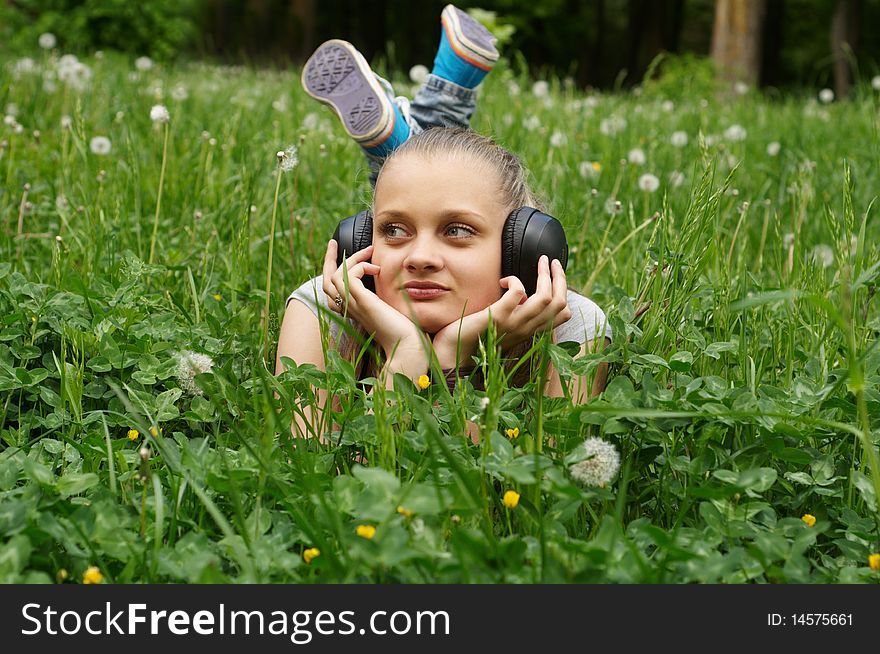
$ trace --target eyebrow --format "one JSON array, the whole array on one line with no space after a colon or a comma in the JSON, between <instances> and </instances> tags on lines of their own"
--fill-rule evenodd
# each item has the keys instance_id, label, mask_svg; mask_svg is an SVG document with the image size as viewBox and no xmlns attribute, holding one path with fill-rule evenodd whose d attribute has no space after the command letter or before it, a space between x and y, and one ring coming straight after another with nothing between
<instances>
[{"instance_id":1,"label":"eyebrow","mask_svg":"<svg viewBox=\"0 0 880 654\"><path fill-rule=\"evenodd\" d=\"M455 218L475 220L485 226L489 223L486 218L480 214L467 210L462 210L450 209L442 212L437 216L442 220ZM402 219L409 218L411 214L401 210L390 209L379 212L375 217L378 219Z\"/></svg>"}]
</instances>

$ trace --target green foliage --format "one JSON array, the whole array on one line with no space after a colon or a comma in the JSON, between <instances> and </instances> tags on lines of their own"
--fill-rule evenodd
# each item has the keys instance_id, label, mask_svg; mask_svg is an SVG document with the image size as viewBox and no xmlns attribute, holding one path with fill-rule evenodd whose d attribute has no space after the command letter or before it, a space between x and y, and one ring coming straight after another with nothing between
<instances>
[{"instance_id":1,"label":"green foliage","mask_svg":"<svg viewBox=\"0 0 880 654\"><path fill-rule=\"evenodd\" d=\"M645 94L650 97L670 98L674 99L705 98L713 95L719 91L720 84L716 77L713 63L710 58L696 56L692 54L676 55L663 54L658 56L652 63L645 77L642 87Z\"/></svg>"},{"instance_id":2,"label":"green foliage","mask_svg":"<svg viewBox=\"0 0 880 654\"><path fill-rule=\"evenodd\" d=\"M684 83L646 87L642 95L582 95L551 78L547 97L535 97L528 82L501 66L485 82L475 126L523 156L570 238L569 284L603 306L615 336L608 350L585 354L541 339L523 360L524 367L549 359L564 379L591 378L602 361L612 366L604 394L586 403L541 396L537 372L523 388L511 388L490 335L479 357L486 391L462 382L451 395L442 381L422 390L401 376L392 391L355 378L353 366L330 351L327 371L301 364L275 377L263 361L261 330L277 151L298 143L300 165L280 179L270 314L280 316L288 293L319 271L326 240L339 218L361 208L369 192L362 156L335 121L301 92L296 71L273 72L195 65L136 72L121 58L88 59L89 87L45 83L58 61L49 54L27 68L8 60L0 101L14 117L0 143L0 582L78 582L92 564L112 583L359 582L877 583L866 557L879 550L876 455L880 393L878 227L871 206L876 190L876 99L865 87L854 102L824 105L788 99L772 103L752 94L723 102ZM581 487L569 467L584 460L580 445L593 436L617 446L623 469L604 487ZM320 429L327 440L291 438L293 415L317 399L317 388L339 397L337 428ZM165 129L148 118L154 103L167 103L171 117L161 211L157 212ZM178 364L185 350L210 356L213 367L189 379ZM644 191L638 181L648 172L658 177L659 191ZM155 262L148 263L153 220L159 221ZM94 136L110 138L110 154L91 149ZM502 503L508 489L521 494L514 510ZM641 148L645 163L626 162L633 148ZM678 148L669 141L675 130L689 135ZM468 420L476 425L477 444L467 435Z\"/></svg>"},{"instance_id":3,"label":"green foliage","mask_svg":"<svg viewBox=\"0 0 880 654\"><path fill-rule=\"evenodd\" d=\"M12 51L26 52L36 50L39 35L47 32L55 35L60 48L78 53L106 49L163 59L170 59L192 44L196 29L194 12L201 4L196 0L151 0L147 2L133 2L126 0L23 0L0 5L0 40Z\"/></svg>"}]
</instances>

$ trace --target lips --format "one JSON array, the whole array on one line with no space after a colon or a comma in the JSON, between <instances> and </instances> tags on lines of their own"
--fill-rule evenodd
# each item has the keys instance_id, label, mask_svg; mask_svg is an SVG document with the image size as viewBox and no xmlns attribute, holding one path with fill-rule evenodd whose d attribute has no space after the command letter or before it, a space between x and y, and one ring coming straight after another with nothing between
<instances>
[{"instance_id":1,"label":"lips","mask_svg":"<svg viewBox=\"0 0 880 654\"><path fill-rule=\"evenodd\" d=\"M448 292L448 288L437 283L425 281L410 281L403 284L403 289L409 296L413 300L428 300L436 298Z\"/></svg>"}]
</instances>

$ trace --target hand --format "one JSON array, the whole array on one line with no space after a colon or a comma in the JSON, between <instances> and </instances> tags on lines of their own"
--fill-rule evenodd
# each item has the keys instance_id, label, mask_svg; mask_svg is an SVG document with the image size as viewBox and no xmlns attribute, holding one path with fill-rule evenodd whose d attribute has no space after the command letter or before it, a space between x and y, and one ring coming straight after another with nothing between
<instances>
[{"instance_id":1,"label":"hand","mask_svg":"<svg viewBox=\"0 0 880 654\"><path fill-rule=\"evenodd\" d=\"M336 266L338 243L332 239L328 243L323 266L323 289L327 296L329 309L344 316L351 316L370 333L375 335L375 339L389 357L396 348L413 352L422 347L422 330L407 317L389 305L363 285L363 275L379 275L380 266L369 262L373 249L372 245L356 252L345 261L343 266Z\"/></svg>"},{"instance_id":2,"label":"hand","mask_svg":"<svg viewBox=\"0 0 880 654\"><path fill-rule=\"evenodd\" d=\"M502 348L508 349L531 338L534 334L547 328L555 328L570 319L572 315L567 303L567 283L564 270L557 259L551 264L543 254L538 261L538 278L535 292L531 297L527 296L522 282L514 275L500 279L500 285L507 290L499 300L483 310L466 316L444 327L434 335L433 344L441 367L448 368L466 362L475 354L480 336L488 329L490 313L496 326ZM456 361L456 349L460 335L459 357Z\"/></svg>"}]
</instances>

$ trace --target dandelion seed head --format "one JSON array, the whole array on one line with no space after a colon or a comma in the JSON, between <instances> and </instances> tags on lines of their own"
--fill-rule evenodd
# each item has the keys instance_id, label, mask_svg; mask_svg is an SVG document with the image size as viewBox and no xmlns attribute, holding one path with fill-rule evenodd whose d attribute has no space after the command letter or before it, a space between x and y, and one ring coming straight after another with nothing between
<instances>
[{"instance_id":1,"label":"dandelion seed head","mask_svg":"<svg viewBox=\"0 0 880 654\"><path fill-rule=\"evenodd\" d=\"M171 96L174 100L179 102L188 99L188 92L186 88L183 84L178 83L174 87L171 92Z\"/></svg>"},{"instance_id":2,"label":"dandelion seed head","mask_svg":"<svg viewBox=\"0 0 880 654\"><path fill-rule=\"evenodd\" d=\"M675 170L670 172L668 177L670 186L677 188L683 184L685 180L684 174L681 171Z\"/></svg>"},{"instance_id":3,"label":"dandelion seed head","mask_svg":"<svg viewBox=\"0 0 880 654\"><path fill-rule=\"evenodd\" d=\"M674 131L670 139L671 144L675 147L680 148L685 147L688 143L688 134L683 131Z\"/></svg>"},{"instance_id":4,"label":"dandelion seed head","mask_svg":"<svg viewBox=\"0 0 880 654\"><path fill-rule=\"evenodd\" d=\"M609 197L605 203L605 211L610 215L616 215L621 213L622 209L622 203L614 197Z\"/></svg>"},{"instance_id":5,"label":"dandelion seed head","mask_svg":"<svg viewBox=\"0 0 880 654\"><path fill-rule=\"evenodd\" d=\"M425 65L417 64L410 68L409 73L410 80L415 84L423 84L427 79L429 71Z\"/></svg>"},{"instance_id":6,"label":"dandelion seed head","mask_svg":"<svg viewBox=\"0 0 880 654\"><path fill-rule=\"evenodd\" d=\"M183 390L192 395L203 395L203 391L195 384L195 375L206 373L211 371L214 363L210 356L203 354L190 351L182 351L178 357L177 377L179 385Z\"/></svg>"},{"instance_id":7,"label":"dandelion seed head","mask_svg":"<svg viewBox=\"0 0 880 654\"><path fill-rule=\"evenodd\" d=\"M834 261L834 253L832 248L826 244L818 244L812 249L811 256L812 260L824 268L830 267Z\"/></svg>"},{"instance_id":8,"label":"dandelion seed head","mask_svg":"<svg viewBox=\"0 0 880 654\"><path fill-rule=\"evenodd\" d=\"M879 75L872 77L871 84L872 88L877 91L880 91L880 75Z\"/></svg>"},{"instance_id":9,"label":"dandelion seed head","mask_svg":"<svg viewBox=\"0 0 880 654\"><path fill-rule=\"evenodd\" d=\"M38 43L41 49L50 50L56 46L57 42L55 35L49 32L46 32L41 34L38 38Z\"/></svg>"},{"instance_id":10,"label":"dandelion seed head","mask_svg":"<svg viewBox=\"0 0 880 654\"><path fill-rule=\"evenodd\" d=\"M833 102L835 95L833 91L829 88L823 88L818 95L819 100L824 104L828 104Z\"/></svg>"},{"instance_id":11,"label":"dandelion seed head","mask_svg":"<svg viewBox=\"0 0 880 654\"><path fill-rule=\"evenodd\" d=\"M299 163L297 146L291 145L286 150L280 151L276 155L279 161L279 166L283 172L291 172Z\"/></svg>"},{"instance_id":12,"label":"dandelion seed head","mask_svg":"<svg viewBox=\"0 0 880 654\"><path fill-rule=\"evenodd\" d=\"M575 481L584 486L604 486L610 483L618 473L620 466L620 457L617 449L614 445L599 438L594 437L588 439L580 446L583 452L588 458L572 465L570 469L571 476Z\"/></svg>"},{"instance_id":13,"label":"dandelion seed head","mask_svg":"<svg viewBox=\"0 0 880 654\"><path fill-rule=\"evenodd\" d=\"M768 156L774 157L778 155L781 149L781 145L778 141L774 141L767 144L766 151Z\"/></svg>"},{"instance_id":14,"label":"dandelion seed head","mask_svg":"<svg viewBox=\"0 0 880 654\"><path fill-rule=\"evenodd\" d=\"M168 123L170 120L170 114L167 108L164 105L158 104L152 107L150 111L150 119L155 123Z\"/></svg>"},{"instance_id":15,"label":"dandelion seed head","mask_svg":"<svg viewBox=\"0 0 880 654\"><path fill-rule=\"evenodd\" d=\"M659 188L659 179L654 175L650 173L645 173L638 178L638 188L644 192L653 193Z\"/></svg>"},{"instance_id":16,"label":"dandelion seed head","mask_svg":"<svg viewBox=\"0 0 880 654\"><path fill-rule=\"evenodd\" d=\"M112 146L110 139L104 136L95 136L90 141L89 147L92 153L101 156L109 154L111 150Z\"/></svg>"},{"instance_id":17,"label":"dandelion seed head","mask_svg":"<svg viewBox=\"0 0 880 654\"><path fill-rule=\"evenodd\" d=\"M550 88L548 82L544 80L537 80L532 86L532 92L536 97L543 98L548 97Z\"/></svg>"},{"instance_id":18,"label":"dandelion seed head","mask_svg":"<svg viewBox=\"0 0 880 654\"><path fill-rule=\"evenodd\" d=\"M629 151L627 155L627 161L632 164L637 165L642 165L646 163L646 156L643 150L639 148L634 148Z\"/></svg>"},{"instance_id":19,"label":"dandelion seed head","mask_svg":"<svg viewBox=\"0 0 880 654\"><path fill-rule=\"evenodd\" d=\"M146 56L142 56L137 58L136 58L134 63L135 67L138 71L144 72L148 71L152 69L154 65L152 59Z\"/></svg>"},{"instance_id":20,"label":"dandelion seed head","mask_svg":"<svg viewBox=\"0 0 880 654\"><path fill-rule=\"evenodd\" d=\"M734 92L738 95L746 95L749 91L749 85L741 81L739 81L734 84Z\"/></svg>"},{"instance_id":21,"label":"dandelion seed head","mask_svg":"<svg viewBox=\"0 0 880 654\"><path fill-rule=\"evenodd\" d=\"M538 116L532 115L523 121L523 125L526 130L531 131L538 131L541 127L541 122Z\"/></svg>"},{"instance_id":22,"label":"dandelion seed head","mask_svg":"<svg viewBox=\"0 0 880 654\"><path fill-rule=\"evenodd\" d=\"M17 79L24 75L32 74L37 71L37 66L34 60L29 57L23 57L15 62L12 68L13 76Z\"/></svg>"},{"instance_id":23,"label":"dandelion seed head","mask_svg":"<svg viewBox=\"0 0 880 654\"><path fill-rule=\"evenodd\" d=\"M744 127L738 124L733 124L726 129L724 133L724 139L735 142L744 140L747 136L747 132Z\"/></svg>"},{"instance_id":24,"label":"dandelion seed head","mask_svg":"<svg viewBox=\"0 0 880 654\"><path fill-rule=\"evenodd\" d=\"M559 131L554 131L550 138L550 143L551 147L558 148L563 147L567 142L567 137L563 132Z\"/></svg>"}]
</instances>

